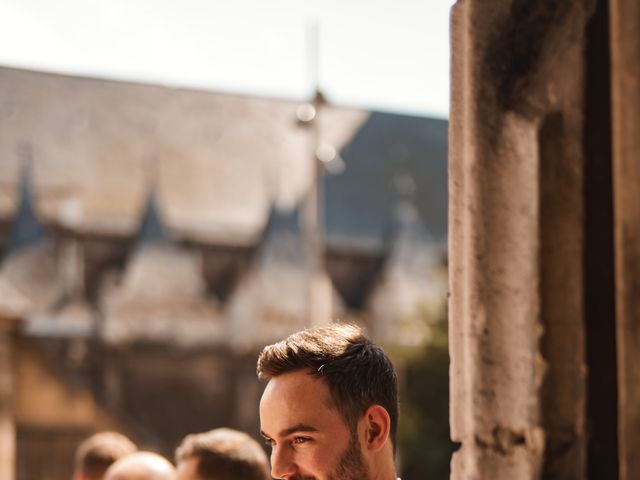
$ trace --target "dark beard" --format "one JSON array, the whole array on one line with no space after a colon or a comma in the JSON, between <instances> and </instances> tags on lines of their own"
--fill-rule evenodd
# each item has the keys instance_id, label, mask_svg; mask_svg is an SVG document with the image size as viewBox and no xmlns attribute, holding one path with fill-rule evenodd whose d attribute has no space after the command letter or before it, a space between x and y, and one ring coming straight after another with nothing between
<instances>
[{"instance_id":1,"label":"dark beard","mask_svg":"<svg viewBox=\"0 0 640 480\"><path fill-rule=\"evenodd\" d=\"M364 461L356 432L352 432L350 443L348 448L342 455L335 472L329 476L327 480L368 480L370 477L368 469Z\"/></svg>"},{"instance_id":2,"label":"dark beard","mask_svg":"<svg viewBox=\"0 0 640 480\"><path fill-rule=\"evenodd\" d=\"M370 477L368 469L364 462L357 435L354 431L351 436L349 446L341 456L337 467L335 471L327 477L327 480L369 480ZM290 480L317 480L317 477L305 476L294 476Z\"/></svg>"}]
</instances>

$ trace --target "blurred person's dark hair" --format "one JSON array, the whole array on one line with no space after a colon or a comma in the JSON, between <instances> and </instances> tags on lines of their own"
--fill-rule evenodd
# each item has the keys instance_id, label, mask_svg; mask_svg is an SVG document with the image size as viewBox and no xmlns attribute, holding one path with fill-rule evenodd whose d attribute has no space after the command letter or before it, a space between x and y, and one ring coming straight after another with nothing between
<instances>
[{"instance_id":1,"label":"blurred person's dark hair","mask_svg":"<svg viewBox=\"0 0 640 480\"><path fill-rule=\"evenodd\" d=\"M75 457L74 480L101 480L109 466L121 458L138 450L136 445L124 435L116 432L99 432L89 437L80 443L76 450Z\"/></svg>"},{"instance_id":2,"label":"blurred person's dark hair","mask_svg":"<svg viewBox=\"0 0 640 480\"><path fill-rule=\"evenodd\" d=\"M398 418L398 380L393 364L381 348L366 337L361 328L354 325L335 323L328 326L308 329L293 334L279 342L265 347L258 357L257 370L259 378L267 380L292 371L306 370L313 375L326 381L332 397L333 405L342 416L349 427L355 431L358 420L371 405L378 404L386 409L390 418L390 436L395 449Z\"/></svg>"},{"instance_id":3,"label":"blurred person's dark hair","mask_svg":"<svg viewBox=\"0 0 640 480\"><path fill-rule=\"evenodd\" d=\"M183 463L193 459L197 462L194 469L198 480L270 480L268 458L259 443L244 432L225 428L219 428L207 432L191 434L185 437L175 454L179 472Z\"/></svg>"}]
</instances>

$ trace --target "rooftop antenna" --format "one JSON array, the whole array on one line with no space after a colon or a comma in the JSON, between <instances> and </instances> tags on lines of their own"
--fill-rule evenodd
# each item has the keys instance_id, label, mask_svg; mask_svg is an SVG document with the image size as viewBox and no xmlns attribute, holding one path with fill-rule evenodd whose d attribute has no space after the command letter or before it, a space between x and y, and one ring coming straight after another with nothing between
<instances>
[{"instance_id":1,"label":"rooftop antenna","mask_svg":"<svg viewBox=\"0 0 640 480\"><path fill-rule=\"evenodd\" d=\"M320 89L319 83L320 71L319 63L320 37L320 27L319 22L316 18L311 24L309 31L309 66L313 88L313 96L310 102L300 105L297 110L298 123L308 127L310 146L310 160L312 164L312 173L310 185L302 206L301 224L309 259L309 294L307 322L310 327L325 324L331 320L332 308L332 290L324 266L323 192L323 184L322 179L324 171L323 163L317 154L320 144L320 114L322 108L326 103Z\"/></svg>"}]
</instances>

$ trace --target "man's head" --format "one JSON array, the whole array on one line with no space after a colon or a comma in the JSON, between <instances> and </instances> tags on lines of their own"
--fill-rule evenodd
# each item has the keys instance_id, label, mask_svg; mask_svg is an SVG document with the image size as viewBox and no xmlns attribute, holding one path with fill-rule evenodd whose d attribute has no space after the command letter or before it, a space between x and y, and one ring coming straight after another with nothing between
<instances>
[{"instance_id":1,"label":"man's head","mask_svg":"<svg viewBox=\"0 0 640 480\"><path fill-rule=\"evenodd\" d=\"M301 331L276 344L265 347L258 359L258 376L269 381L260 403L261 432L272 446L272 477L290 479L365 480L369 478L395 478L393 463L393 449L398 419L397 378L392 364L381 348L369 341L357 326L334 324L330 326Z\"/></svg>"},{"instance_id":2,"label":"man's head","mask_svg":"<svg viewBox=\"0 0 640 480\"><path fill-rule=\"evenodd\" d=\"M183 441L176 451L176 458L178 473L178 480L270 480L268 460L260 444L245 433L225 428L220 428L207 432L188 435Z\"/></svg>"},{"instance_id":3,"label":"man's head","mask_svg":"<svg viewBox=\"0 0 640 480\"><path fill-rule=\"evenodd\" d=\"M121 458L136 451L137 447L125 436L115 432L102 432L93 435L82 442L76 450L74 476L74 480L101 480L105 472L110 465Z\"/></svg>"},{"instance_id":4,"label":"man's head","mask_svg":"<svg viewBox=\"0 0 640 480\"><path fill-rule=\"evenodd\" d=\"M153 452L136 452L120 459L110 466L106 472L104 478L106 480L177 480L175 469L172 464L163 457Z\"/></svg>"}]
</instances>

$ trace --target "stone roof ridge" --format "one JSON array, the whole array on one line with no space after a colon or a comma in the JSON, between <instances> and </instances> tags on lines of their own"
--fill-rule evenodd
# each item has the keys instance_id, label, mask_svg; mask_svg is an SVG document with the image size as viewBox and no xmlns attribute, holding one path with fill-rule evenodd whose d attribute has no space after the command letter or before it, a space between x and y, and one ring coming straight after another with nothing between
<instances>
[{"instance_id":1,"label":"stone roof ridge","mask_svg":"<svg viewBox=\"0 0 640 480\"><path fill-rule=\"evenodd\" d=\"M22 169L19 190L19 197L18 207L15 214L8 241L5 253L11 253L24 247L41 242L44 238L44 229L36 213L33 203L31 177L31 167L29 161L26 166Z\"/></svg>"}]
</instances>

